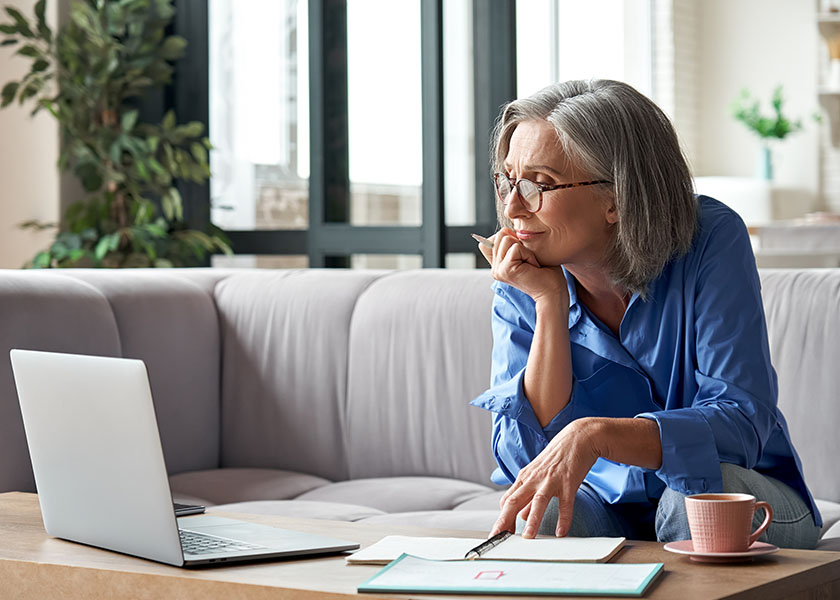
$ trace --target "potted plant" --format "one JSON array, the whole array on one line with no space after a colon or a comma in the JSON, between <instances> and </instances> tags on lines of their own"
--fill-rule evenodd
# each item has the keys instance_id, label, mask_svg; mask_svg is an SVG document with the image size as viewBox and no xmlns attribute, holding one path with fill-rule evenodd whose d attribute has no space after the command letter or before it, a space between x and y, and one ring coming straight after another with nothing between
<instances>
[{"instance_id":1,"label":"potted plant","mask_svg":"<svg viewBox=\"0 0 840 600\"><path fill-rule=\"evenodd\" d=\"M204 183L210 176L208 161L209 142L201 122L178 124L172 110L157 124L141 122L135 103L149 90L170 83L173 69L170 63L183 56L187 40L164 33L175 12L169 0L72 0L69 22L54 34L45 22L45 0L36 2L32 22L12 6L4 9L11 21L0 25L0 32L6 36L0 43L31 61L28 73L19 81L7 82L2 89L2 108L15 101L34 104L32 115L46 109L59 123L62 137L59 167L76 175L86 192L85 200L69 205L53 244L30 261L32 267L152 267L201 265L208 253L232 251L222 231L212 226L209 233L188 228L184 222L181 197L175 183L180 180ZM21 226L38 229L56 226L32 221Z\"/></svg>"},{"instance_id":2,"label":"potted plant","mask_svg":"<svg viewBox=\"0 0 840 600\"><path fill-rule=\"evenodd\" d=\"M771 101L773 112L770 116L761 113L759 100L752 98L750 92L746 89L742 90L740 94L733 102L731 108L733 116L761 139L761 152L758 163L758 174L761 179L771 180L773 176L772 154L770 144L774 140L781 140L789 135L803 129L801 119L793 120L783 114L783 86L779 85L774 89Z\"/></svg>"}]
</instances>

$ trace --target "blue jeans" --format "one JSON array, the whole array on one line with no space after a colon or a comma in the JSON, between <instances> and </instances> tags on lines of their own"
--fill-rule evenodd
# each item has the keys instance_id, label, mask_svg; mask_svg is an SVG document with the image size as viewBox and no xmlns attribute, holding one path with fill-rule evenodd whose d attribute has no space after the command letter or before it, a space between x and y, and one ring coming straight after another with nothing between
<instances>
[{"instance_id":1,"label":"blue jeans","mask_svg":"<svg viewBox=\"0 0 840 600\"><path fill-rule=\"evenodd\" d=\"M588 484L583 483L576 494L571 527L568 535L577 537L600 536L666 542L691 539L684 504L684 495L667 487L658 503L631 503L607 504ZM797 492L782 482L736 465L725 463L721 465L723 492L750 494L772 505L774 515L771 524L758 540L787 548L813 549L819 540L820 528L815 525L811 510ZM558 503L555 497L549 504L539 530L539 534L554 535L558 513ZM753 529L757 528L765 516L759 509L755 515ZM522 532L525 522L517 518L517 531Z\"/></svg>"}]
</instances>

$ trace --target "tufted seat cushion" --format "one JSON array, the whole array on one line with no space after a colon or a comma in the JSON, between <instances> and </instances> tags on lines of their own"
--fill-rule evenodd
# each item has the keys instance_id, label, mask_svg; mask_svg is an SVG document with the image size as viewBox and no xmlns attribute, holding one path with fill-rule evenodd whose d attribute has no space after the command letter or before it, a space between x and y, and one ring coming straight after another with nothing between
<instances>
[{"instance_id":1,"label":"tufted seat cushion","mask_svg":"<svg viewBox=\"0 0 840 600\"><path fill-rule=\"evenodd\" d=\"M244 468L227 468L196 471L174 475L169 478L173 496L178 500L201 499L205 505L216 505L249 501L282 500L295 498L301 494L328 484L329 480L307 474L274 469Z\"/></svg>"},{"instance_id":2,"label":"tufted seat cushion","mask_svg":"<svg viewBox=\"0 0 840 600\"><path fill-rule=\"evenodd\" d=\"M466 530L489 533L499 514L499 510L467 510L463 511L420 511L393 513L369 517L361 520L365 523L380 525L404 526Z\"/></svg>"},{"instance_id":3,"label":"tufted seat cushion","mask_svg":"<svg viewBox=\"0 0 840 600\"><path fill-rule=\"evenodd\" d=\"M351 480L334 483L312 490L299 496L297 500L313 500L354 504L368 506L390 513L423 510L448 510L473 498L492 492L492 488L461 480L433 477L384 477Z\"/></svg>"},{"instance_id":4,"label":"tufted seat cushion","mask_svg":"<svg viewBox=\"0 0 840 600\"><path fill-rule=\"evenodd\" d=\"M346 521L356 521L384 514L383 512L373 508L344 503L290 500L280 500L278 501L258 501L233 503L215 506L210 509L211 512L216 511L232 513L247 513L273 515L286 517L335 520Z\"/></svg>"}]
</instances>

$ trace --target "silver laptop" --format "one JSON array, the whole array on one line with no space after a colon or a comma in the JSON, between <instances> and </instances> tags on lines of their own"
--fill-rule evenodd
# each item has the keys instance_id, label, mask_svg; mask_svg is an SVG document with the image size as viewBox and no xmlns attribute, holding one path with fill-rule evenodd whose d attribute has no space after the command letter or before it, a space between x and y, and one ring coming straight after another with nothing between
<instances>
[{"instance_id":1,"label":"silver laptop","mask_svg":"<svg viewBox=\"0 0 840 600\"><path fill-rule=\"evenodd\" d=\"M176 520L145 364L139 360L16 350L10 353L45 529L52 536L169 564L183 566L269 558L335 553L360 548L358 543L211 516L194 516Z\"/></svg>"}]
</instances>

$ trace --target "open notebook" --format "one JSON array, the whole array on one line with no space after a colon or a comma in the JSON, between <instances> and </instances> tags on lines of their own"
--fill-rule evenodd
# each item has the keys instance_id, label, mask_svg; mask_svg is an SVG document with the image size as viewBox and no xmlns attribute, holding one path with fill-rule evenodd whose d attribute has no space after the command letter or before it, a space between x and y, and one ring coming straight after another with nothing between
<instances>
[{"instance_id":1,"label":"open notebook","mask_svg":"<svg viewBox=\"0 0 840 600\"><path fill-rule=\"evenodd\" d=\"M518 535L510 537L475 560L505 560L571 562L607 562L624 546L626 540L622 537L614 538L600 537L578 538L574 537L525 539ZM481 539L396 536L387 536L381 540L347 557L346 564L366 564L385 565L404 554L431 560L462 560L470 550L485 541Z\"/></svg>"}]
</instances>

